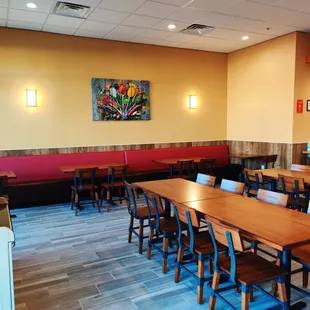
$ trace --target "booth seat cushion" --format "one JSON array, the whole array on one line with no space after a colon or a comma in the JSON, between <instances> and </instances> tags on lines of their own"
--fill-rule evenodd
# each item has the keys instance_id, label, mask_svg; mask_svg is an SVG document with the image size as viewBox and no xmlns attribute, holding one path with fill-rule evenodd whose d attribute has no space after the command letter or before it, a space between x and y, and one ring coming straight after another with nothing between
<instances>
[{"instance_id":1,"label":"booth seat cushion","mask_svg":"<svg viewBox=\"0 0 310 310\"><path fill-rule=\"evenodd\" d=\"M141 150L135 150L125 151L125 158L126 162L129 166L129 172L139 172L156 171L167 170L168 167L165 165L153 162L153 160L158 159L182 158L193 157L197 157L216 158L216 166L222 166L227 165L229 161L228 145L219 145L217 146L204 146L192 147L170 148L164 148Z\"/></svg>"},{"instance_id":2,"label":"booth seat cushion","mask_svg":"<svg viewBox=\"0 0 310 310\"><path fill-rule=\"evenodd\" d=\"M125 163L123 151L115 151L113 152L102 152L80 153L66 154L44 155L20 156L0 157L0 170L6 171L10 170L14 171L17 177L16 179L11 179L9 184L21 184L39 182L45 182L66 179L72 179L72 174L63 174L58 168L59 166L80 165L86 165L88 164L93 165L109 163Z\"/></svg>"}]
</instances>

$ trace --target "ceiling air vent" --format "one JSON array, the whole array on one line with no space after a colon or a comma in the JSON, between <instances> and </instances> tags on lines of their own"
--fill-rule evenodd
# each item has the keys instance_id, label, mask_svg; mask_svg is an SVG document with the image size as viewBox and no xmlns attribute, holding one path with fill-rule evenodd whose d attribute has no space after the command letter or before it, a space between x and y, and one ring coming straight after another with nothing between
<instances>
[{"instance_id":1,"label":"ceiling air vent","mask_svg":"<svg viewBox=\"0 0 310 310\"><path fill-rule=\"evenodd\" d=\"M193 24L182 30L180 31L183 33L197 35L203 35L208 32L214 29L214 27L205 25L197 24Z\"/></svg>"},{"instance_id":2,"label":"ceiling air vent","mask_svg":"<svg viewBox=\"0 0 310 310\"><path fill-rule=\"evenodd\" d=\"M55 14L65 16L80 18L86 19L88 15L89 15L92 9L91 7L77 4L59 1L58 1L55 6L53 12Z\"/></svg>"}]
</instances>

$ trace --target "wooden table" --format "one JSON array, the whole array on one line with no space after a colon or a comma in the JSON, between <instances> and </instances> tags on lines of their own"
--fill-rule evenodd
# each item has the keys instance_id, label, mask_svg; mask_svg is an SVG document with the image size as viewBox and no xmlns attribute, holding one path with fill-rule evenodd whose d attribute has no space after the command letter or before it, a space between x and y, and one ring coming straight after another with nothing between
<instances>
[{"instance_id":1,"label":"wooden table","mask_svg":"<svg viewBox=\"0 0 310 310\"><path fill-rule=\"evenodd\" d=\"M202 158L203 159L216 160L215 158L201 157L187 157L185 158L177 158L163 159L159 159L151 160L155 163L159 163L162 164L169 165L169 172L170 176L172 176L174 171L174 164L175 166L178 162L179 161L193 160L195 164L199 164Z\"/></svg>"},{"instance_id":2,"label":"wooden table","mask_svg":"<svg viewBox=\"0 0 310 310\"><path fill-rule=\"evenodd\" d=\"M12 230L13 230L12 227L10 213L6 199L5 199L2 197L0 197L0 227L6 227Z\"/></svg>"},{"instance_id":3,"label":"wooden table","mask_svg":"<svg viewBox=\"0 0 310 310\"><path fill-rule=\"evenodd\" d=\"M234 196L205 200L187 202L183 204L194 209L201 213L215 218L227 224L235 226L255 240L260 241L282 252L282 266L290 273L286 278L286 284L288 301L290 301L291 272L291 250L302 245L310 244L310 216L306 214L256 200L251 198L247 198L242 196L234 195Z\"/></svg>"},{"instance_id":4,"label":"wooden table","mask_svg":"<svg viewBox=\"0 0 310 310\"><path fill-rule=\"evenodd\" d=\"M206 199L212 199L222 197L227 197L235 195L235 194L223 191L217 188L213 188L200 184L180 178L175 178L177 179L172 179L152 181L140 182L134 183L134 185L148 191L158 194L162 197L169 200L174 200L178 202L186 202L199 200Z\"/></svg>"},{"instance_id":5,"label":"wooden table","mask_svg":"<svg viewBox=\"0 0 310 310\"><path fill-rule=\"evenodd\" d=\"M265 157L267 155L254 154L238 153L236 154L230 154L231 159L232 158L235 158L240 159L241 167L240 181L242 182L244 181L244 177L243 172L246 164L246 160L252 159L256 159Z\"/></svg>"},{"instance_id":6,"label":"wooden table","mask_svg":"<svg viewBox=\"0 0 310 310\"><path fill-rule=\"evenodd\" d=\"M7 184L6 184L8 179L14 179L16 178L16 174L12 171L0 171L0 197L3 194L4 188Z\"/></svg>"},{"instance_id":7,"label":"wooden table","mask_svg":"<svg viewBox=\"0 0 310 310\"><path fill-rule=\"evenodd\" d=\"M83 169L92 168L96 168L99 170L105 170L110 166L122 166L125 164L115 163L110 163L108 164L97 164L89 165L91 164L83 165L74 165L62 166L58 166L57 168L64 173L74 173L76 169Z\"/></svg>"}]
</instances>

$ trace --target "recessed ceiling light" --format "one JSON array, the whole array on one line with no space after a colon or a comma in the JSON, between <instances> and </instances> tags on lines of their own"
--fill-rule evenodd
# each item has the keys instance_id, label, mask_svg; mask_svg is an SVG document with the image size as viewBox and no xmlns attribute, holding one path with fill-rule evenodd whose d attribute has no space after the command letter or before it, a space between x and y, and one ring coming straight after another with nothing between
<instances>
[{"instance_id":1,"label":"recessed ceiling light","mask_svg":"<svg viewBox=\"0 0 310 310\"><path fill-rule=\"evenodd\" d=\"M33 9L37 8L37 5L34 3L27 3L27 7Z\"/></svg>"},{"instance_id":2,"label":"recessed ceiling light","mask_svg":"<svg viewBox=\"0 0 310 310\"><path fill-rule=\"evenodd\" d=\"M244 36L240 39L244 40L248 40L249 38L249 36Z\"/></svg>"},{"instance_id":3,"label":"recessed ceiling light","mask_svg":"<svg viewBox=\"0 0 310 310\"><path fill-rule=\"evenodd\" d=\"M172 24L169 24L168 26L169 30L170 28L171 30L176 28L176 25Z\"/></svg>"}]
</instances>

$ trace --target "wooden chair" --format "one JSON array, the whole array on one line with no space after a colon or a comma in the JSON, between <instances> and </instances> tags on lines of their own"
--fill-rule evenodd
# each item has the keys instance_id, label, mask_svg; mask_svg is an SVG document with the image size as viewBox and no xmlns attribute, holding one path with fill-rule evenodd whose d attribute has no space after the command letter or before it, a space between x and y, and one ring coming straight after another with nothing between
<instances>
[{"instance_id":1,"label":"wooden chair","mask_svg":"<svg viewBox=\"0 0 310 310\"><path fill-rule=\"evenodd\" d=\"M241 310L249 309L250 295L254 288L266 292L256 285L259 283L272 280L276 280L280 296L280 300L284 309L288 309L285 284L284 279L286 271L277 266L273 263L252 252L244 252L244 246L238 229L225 225L210 217L206 216L207 221L215 252L214 259L214 272L212 284L212 294L209 303L209 309L215 309L216 298L220 297L222 301L228 302L221 293L224 291L241 287L242 294L241 303ZM219 289L220 275L220 271L229 276L230 285ZM219 251L217 243L220 243L228 247L229 256L225 257L219 257L218 253Z\"/></svg>"},{"instance_id":2,"label":"wooden chair","mask_svg":"<svg viewBox=\"0 0 310 310\"><path fill-rule=\"evenodd\" d=\"M265 169L272 168L274 168L275 164L275 163L277 160L278 155L276 154L272 155L268 155L263 157L261 164L264 165Z\"/></svg>"},{"instance_id":3,"label":"wooden chair","mask_svg":"<svg viewBox=\"0 0 310 310\"><path fill-rule=\"evenodd\" d=\"M178 231L178 225L177 221L175 217L168 217L162 218L161 215L164 209L162 205L160 197L157 195L147 191L145 191L144 194L146 201L149 213L151 215L153 209L155 212L155 217L153 220L149 215L149 224L150 228L147 253L147 258L150 259L152 250L153 247L162 253L162 273L168 273L167 264L167 259L169 255L178 253L176 251L172 251L168 252L168 248L169 242L172 238ZM162 248L156 244L162 241ZM156 232L156 237L154 240L154 229ZM184 227L185 230L188 227Z\"/></svg>"},{"instance_id":4,"label":"wooden chair","mask_svg":"<svg viewBox=\"0 0 310 310\"><path fill-rule=\"evenodd\" d=\"M216 159L214 158L201 158L199 163L196 166L196 172L197 174L200 173L213 175L214 165L215 167Z\"/></svg>"},{"instance_id":5,"label":"wooden chair","mask_svg":"<svg viewBox=\"0 0 310 310\"><path fill-rule=\"evenodd\" d=\"M279 182L282 188L282 190L284 194L288 194L290 198L289 197L288 205L293 208L295 208L300 211L307 213L309 200L308 195L308 189L307 189L303 178L293 177L281 175L279 173L278 178ZM306 197L301 197L302 193Z\"/></svg>"},{"instance_id":6,"label":"wooden chair","mask_svg":"<svg viewBox=\"0 0 310 310\"><path fill-rule=\"evenodd\" d=\"M305 172L309 172L310 174L310 166L304 165L295 164L291 164L290 170L297 171Z\"/></svg>"},{"instance_id":7,"label":"wooden chair","mask_svg":"<svg viewBox=\"0 0 310 310\"><path fill-rule=\"evenodd\" d=\"M226 191L241 195L243 194L245 184L240 182L233 181L225 179L223 179L220 186L220 189Z\"/></svg>"},{"instance_id":8,"label":"wooden chair","mask_svg":"<svg viewBox=\"0 0 310 310\"><path fill-rule=\"evenodd\" d=\"M207 175L200 173L197 174L196 183L197 183L211 187L215 187L216 179L216 177L215 176Z\"/></svg>"},{"instance_id":9,"label":"wooden chair","mask_svg":"<svg viewBox=\"0 0 310 310\"><path fill-rule=\"evenodd\" d=\"M257 191L262 187L264 187L264 181L262 172L244 168L244 177L245 183L247 187L246 192L248 197L256 197L257 195Z\"/></svg>"},{"instance_id":10,"label":"wooden chair","mask_svg":"<svg viewBox=\"0 0 310 310\"><path fill-rule=\"evenodd\" d=\"M127 169L127 165L113 165L108 167L108 175L107 182L101 183L100 205L101 208L104 195L104 192L106 192L106 209L108 213L110 210L110 204L113 203L112 193L111 192L115 189L119 190L118 191L120 204L122 204L122 198L126 198L123 194L123 193L125 186L124 182L125 180Z\"/></svg>"},{"instance_id":11,"label":"wooden chair","mask_svg":"<svg viewBox=\"0 0 310 310\"><path fill-rule=\"evenodd\" d=\"M79 210L80 206L79 194L84 191L89 191L91 195L93 206L94 208L96 203L98 207L98 212L100 212L100 207L98 195L98 188L95 184L95 174L98 169L97 167L89 167L91 168L75 169L74 178L74 183L71 187L71 210L73 210L73 205L75 208L75 214L77 217L78 213L78 208Z\"/></svg>"},{"instance_id":12,"label":"wooden chair","mask_svg":"<svg viewBox=\"0 0 310 310\"><path fill-rule=\"evenodd\" d=\"M177 178L190 179L192 178L193 170L194 160L178 160L174 170L175 172L175 174L171 176L168 177L170 178Z\"/></svg>"},{"instance_id":13,"label":"wooden chair","mask_svg":"<svg viewBox=\"0 0 310 310\"><path fill-rule=\"evenodd\" d=\"M203 303L203 292L204 282L212 280L212 276L205 277L204 273L205 262L208 262L209 273L212 274L212 256L214 252L213 244L210 235L208 231L203 231L199 232L200 224L200 220L197 212L193 209L187 207L177 202L173 202L175 212L178 224L178 240L179 246L176 271L175 274L175 282L180 283L180 276L181 268L186 270L196 277L197 281L198 289L197 301L199 305ZM194 262L191 260L183 261L184 250L187 250L198 258L198 277L190 270L185 265ZM184 235L182 232L183 227L182 224L188 224L188 234ZM225 247L221 246L222 251L227 249Z\"/></svg>"},{"instance_id":14,"label":"wooden chair","mask_svg":"<svg viewBox=\"0 0 310 310\"><path fill-rule=\"evenodd\" d=\"M155 210L151 208L151 214L149 215L148 209L147 205L139 206L138 208L136 199L137 197L137 189L133 186L125 181L125 189L127 196L127 202L128 212L130 216L130 220L128 236L128 243L131 243L132 237L133 232L139 239L139 254L142 254L143 250L143 239L148 238L148 236L144 236L144 228L150 225L144 225L144 221L149 219L149 217L154 220L155 216ZM170 215L166 213L165 210L159 210L160 216L167 216ZM139 222L139 226L134 227L134 219L137 219ZM138 232L135 231L138 230Z\"/></svg>"},{"instance_id":15,"label":"wooden chair","mask_svg":"<svg viewBox=\"0 0 310 310\"><path fill-rule=\"evenodd\" d=\"M259 189L258 192L257 196L257 200L263 201L268 203L284 207L287 207L289 196L288 195L277 192L275 192L263 189Z\"/></svg>"}]
</instances>

